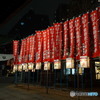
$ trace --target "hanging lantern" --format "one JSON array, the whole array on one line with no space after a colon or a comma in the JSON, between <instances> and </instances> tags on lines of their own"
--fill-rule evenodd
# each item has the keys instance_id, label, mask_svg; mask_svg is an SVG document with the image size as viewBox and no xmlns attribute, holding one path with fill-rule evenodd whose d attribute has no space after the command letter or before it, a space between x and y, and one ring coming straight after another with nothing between
<instances>
[{"instance_id":1,"label":"hanging lantern","mask_svg":"<svg viewBox=\"0 0 100 100\"><path fill-rule=\"evenodd\" d=\"M74 59L72 58L67 58L66 61L66 68L74 68Z\"/></svg>"},{"instance_id":2,"label":"hanging lantern","mask_svg":"<svg viewBox=\"0 0 100 100\"><path fill-rule=\"evenodd\" d=\"M36 70L42 69L41 68L41 64L42 66L41 62L37 62L39 63L36 63Z\"/></svg>"},{"instance_id":3,"label":"hanging lantern","mask_svg":"<svg viewBox=\"0 0 100 100\"><path fill-rule=\"evenodd\" d=\"M23 66L23 70L28 71L28 67L27 63L22 64Z\"/></svg>"},{"instance_id":4,"label":"hanging lantern","mask_svg":"<svg viewBox=\"0 0 100 100\"><path fill-rule=\"evenodd\" d=\"M61 61L59 60L54 60L54 69L61 69Z\"/></svg>"},{"instance_id":5,"label":"hanging lantern","mask_svg":"<svg viewBox=\"0 0 100 100\"><path fill-rule=\"evenodd\" d=\"M21 67L23 67L21 63L19 66L18 64L18 71L22 71L23 68Z\"/></svg>"},{"instance_id":6,"label":"hanging lantern","mask_svg":"<svg viewBox=\"0 0 100 100\"><path fill-rule=\"evenodd\" d=\"M28 63L28 68L29 70L33 70L34 68L34 63Z\"/></svg>"},{"instance_id":7,"label":"hanging lantern","mask_svg":"<svg viewBox=\"0 0 100 100\"><path fill-rule=\"evenodd\" d=\"M50 70L50 62L44 62L44 70Z\"/></svg>"},{"instance_id":8,"label":"hanging lantern","mask_svg":"<svg viewBox=\"0 0 100 100\"><path fill-rule=\"evenodd\" d=\"M90 60L88 56L80 56L80 67L85 68L90 68Z\"/></svg>"},{"instance_id":9,"label":"hanging lantern","mask_svg":"<svg viewBox=\"0 0 100 100\"><path fill-rule=\"evenodd\" d=\"M17 70L17 65L14 65L13 70L13 72L16 72Z\"/></svg>"}]
</instances>

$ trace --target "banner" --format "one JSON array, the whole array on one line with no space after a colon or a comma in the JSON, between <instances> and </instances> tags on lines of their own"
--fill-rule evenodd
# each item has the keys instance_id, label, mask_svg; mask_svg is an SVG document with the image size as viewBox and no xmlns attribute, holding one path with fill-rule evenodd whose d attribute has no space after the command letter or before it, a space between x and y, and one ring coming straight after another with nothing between
<instances>
[{"instance_id":1,"label":"banner","mask_svg":"<svg viewBox=\"0 0 100 100\"><path fill-rule=\"evenodd\" d=\"M64 37L64 45L63 58L61 59L66 59L68 57L69 53L69 33L68 28L69 24L68 26L69 22L67 20L66 23L65 21L63 25L64 29L64 34L63 39Z\"/></svg>"},{"instance_id":2,"label":"banner","mask_svg":"<svg viewBox=\"0 0 100 100\"><path fill-rule=\"evenodd\" d=\"M43 38L43 61L44 63L47 59L47 31L45 29L43 32L42 30Z\"/></svg>"},{"instance_id":3,"label":"banner","mask_svg":"<svg viewBox=\"0 0 100 100\"><path fill-rule=\"evenodd\" d=\"M74 24L74 19L70 19L72 20L69 20L69 28L70 40L70 53L69 57L71 58L75 58L75 31L74 27L75 29Z\"/></svg>"},{"instance_id":4,"label":"banner","mask_svg":"<svg viewBox=\"0 0 100 100\"><path fill-rule=\"evenodd\" d=\"M76 60L79 60L81 55L82 55L82 49L81 51L82 45L82 39L81 35L82 37L81 24L81 17L76 17L75 20L75 26L76 40Z\"/></svg>"},{"instance_id":5,"label":"banner","mask_svg":"<svg viewBox=\"0 0 100 100\"><path fill-rule=\"evenodd\" d=\"M36 64L38 62L42 62L42 32L40 31L36 31Z\"/></svg>"},{"instance_id":6,"label":"banner","mask_svg":"<svg viewBox=\"0 0 100 100\"><path fill-rule=\"evenodd\" d=\"M29 50L29 63L32 62L34 63L35 61L35 49L36 44L35 40L36 42L35 38L36 40L36 35L33 36L33 35L29 37L30 41Z\"/></svg>"},{"instance_id":7,"label":"banner","mask_svg":"<svg viewBox=\"0 0 100 100\"><path fill-rule=\"evenodd\" d=\"M30 45L30 36L26 38L26 44L24 44L24 47L26 45L25 56L25 63L28 63L29 61L29 51L30 47L29 49Z\"/></svg>"},{"instance_id":8,"label":"banner","mask_svg":"<svg viewBox=\"0 0 100 100\"><path fill-rule=\"evenodd\" d=\"M18 53L19 45L19 41L15 40L13 42L13 52L14 60L14 64L17 64L18 62Z\"/></svg>"},{"instance_id":9,"label":"banner","mask_svg":"<svg viewBox=\"0 0 100 100\"><path fill-rule=\"evenodd\" d=\"M93 36L91 40L92 44L90 45L94 45L93 46L92 50L93 48L92 57L99 57L100 55L100 46L99 48L100 41L100 37L99 33L100 35L99 24L99 17L98 12L99 11L95 10L90 13L90 14L92 26L93 34L91 32L92 37Z\"/></svg>"},{"instance_id":10,"label":"banner","mask_svg":"<svg viewBox=\"0 0 100 100\"><path fill-rule=\"evenodd\" d=\"M47 46L46 57L46 61L48 61L49 63L50 59L50 41L51 43L50 38L50 32L48 27L46 31L47 37Z\"/></svg>"},{"instance_id":11,"label":"banner","mask_svg":"<svg viewBox=\"0 0 100 100\"><path fill-rule=\"evenodd\" d=\"M55 44L53 45L55 45L54 54L54 60L55 60L59 59L60 61L62 54L62 23L55 23L54 26L54 33L55 31L54 40Z\"/></svg>"},{"instance_id":12,"label":"banner","mask_svg":"<svg viewBox=\"0 0 100 100\"><path fill-rule=\"evenodd\" d=\"M26 51L27 41L28 40L24 39L22 40L23 44L22 57L22 63L26 63Z\"/></svg>"},{"instance_id":13,"label":"banner","mask_svg":"<svg viewBox=\"0 0 100 100\"><path fill-rule=\"evenodd\" d=\"M83 14L82 17L82 56L90 56L90 52L89 54L90 50L90 40L89 27L89 14L87 13L85 14Z\"/></svg>"},{"instance_id":14,"label":"banner","mask_svg":"<svg viewBox=\"0 0 100 100\"><path fill-rule=\"evenodd\" d=\"M23 56L24 44L24 40L21 41L20 53L18 59L18 64L22 64L23 62Z\"/></svg>"},{"instance_id":15,"label":"banner","mask_svg":"<svg viewBox=\"0 0 100 100\"><path fill-rule=\"evenodd\" d=\"M54 60L54 50L55 46L54 41L55 37L54 39L54 27L52 26L53 27L49 27L50 39L50 61L53 62Z\"/></svg>"}]
</instances>

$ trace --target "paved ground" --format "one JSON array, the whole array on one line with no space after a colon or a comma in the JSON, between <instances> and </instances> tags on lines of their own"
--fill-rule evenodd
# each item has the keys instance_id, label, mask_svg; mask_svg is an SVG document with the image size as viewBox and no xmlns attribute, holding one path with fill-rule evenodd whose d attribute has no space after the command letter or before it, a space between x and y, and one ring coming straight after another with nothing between
<instances>
[{"instance_id":1,"label":"paved ground","mask_svg":"<svg viewBox=\"0 0 100 100\"><path fill-rule=\"evenodd\" d=\"M68 92L63 91L65 92L59 90L49 89L49 94L46 94L46 90L45 88L35 87L37 86L33 87L35 86L30 86L30 90L27 89L27 85L18 85L17 87L13 84L11 83L13 82L8 81L8 84L7 82L5 83L1 81L0 86L0 100L90 100L90 99L93 100L100 100L100 97L81 97L78 99L77 98L77 97L72 98L69 96L69 92L67 91Z\"/></svg>"},{"instance_id":2,"label":"paved ground","mask_svg":"<svg viewBox=\"0 0 100 100\"><path fill-rule=\"evenodd\" d=\"M30 90L17 88L15 86L7 84L0 84L0 100L62 100L66 100L67 98L68 97L63 97L63 99L62 98L62 96L55 95L51 94L53 95L47 94L44 92L39 91L35 90L37 91L33 90L34 91Z\"/></svg>"}]
</instances>

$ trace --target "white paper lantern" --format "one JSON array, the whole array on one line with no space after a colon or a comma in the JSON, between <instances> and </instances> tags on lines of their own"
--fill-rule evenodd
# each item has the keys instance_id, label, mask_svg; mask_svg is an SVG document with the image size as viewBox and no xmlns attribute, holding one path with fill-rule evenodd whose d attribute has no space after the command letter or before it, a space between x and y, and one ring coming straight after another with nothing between
<instances>
[{"instance_id":1,"label":"white paper lantern","mask_svg":"<svg viewBox=\"0 0 100 100\"><path fill-rule=\"evenodd\" d=\"M61 61L59 60L55 60L54 63L54 69L61 69Z\"/></svg>"},{"instance_id":2,"label":"white paper lantern","mask_svg":"<svg viewBox=\"0 0 100 100\"><path fill-rule=\"evenodd\" d=\"M74 68L74 59L72 58L66 58L66 68Z\"/></svg>"},{"instance_id":3,"label":"white paper lantern","mask_svg":"<svg viewBox=\"0 0 100 100\"><path fill-rule=\"evenodd\" d=\"M44 62L44 70L50 70L50 62Z\"/></svg>"},{"instance_id":4,"label":"white paper lantern","mask_svg":"<svg viewBox=\"0 0 100 100\"><path fill-rule=\"evenodd\" d=\"M42 69L41 68L41 62L37 63L36 64L36 70Z\"/></svg>"},{"instance_id":5,"label":"white paper lantern","mask_svg":"<svg viewBox=\"0 0 100 100\"><path fill-rule=\"evenodd\" d=\"M85 68L89 68L90 66L90 60L88 56L81 56L80 59L80 67Z\"/></svg>"},{"instance_id":6,"label":"white paper lantern","mask_svg":"<svg viewBox=\"0 0 100 100\"><path fill-rule=\"evenodd\" d=\"M34 63L28 63L28 68L29 70L33 70L34 68Z\"/></svg>"}]
</instances>

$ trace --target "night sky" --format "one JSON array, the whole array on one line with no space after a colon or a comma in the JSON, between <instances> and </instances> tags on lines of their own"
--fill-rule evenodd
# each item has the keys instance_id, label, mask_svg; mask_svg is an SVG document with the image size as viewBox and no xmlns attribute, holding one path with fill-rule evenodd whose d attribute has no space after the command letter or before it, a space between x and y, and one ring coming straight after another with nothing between
<instances>
[{"instance_id":1,"label":"night sky","mask_svg":"<svg viewBox=\"0 0 100 100\"><path fill-rule=\"evenodd\" d=\"M0 34L4 35L7 34L8 34L8 33L17 22L18 21L31 9L33 9L34 12L38 14L43 14L48 15L51 23L53 23L54 15L55 12L58 6L63 3L67 4L72 1L70 0L32 0L26 7L22 9L16 14L11 18L10 17L10 21L9 19L8 22L0 26ZM19 1L20 3L20 0L16 0Z\"/></svg>"}]
</instances>

